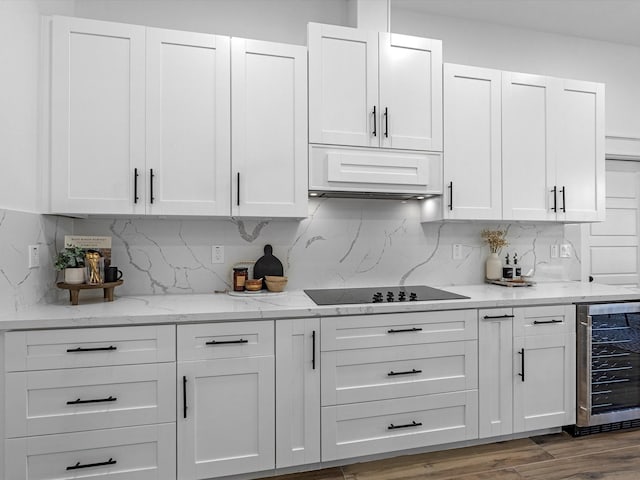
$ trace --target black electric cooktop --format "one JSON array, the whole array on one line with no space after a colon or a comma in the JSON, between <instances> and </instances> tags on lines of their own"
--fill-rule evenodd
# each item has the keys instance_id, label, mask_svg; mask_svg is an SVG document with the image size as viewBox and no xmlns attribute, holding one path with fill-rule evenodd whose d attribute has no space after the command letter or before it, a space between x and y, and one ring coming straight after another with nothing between
<instances>
[{"instance_id":1,"label":"black electric cooktop","mask_svg":"<svg viewBox=\"0 0 640 480\"><path fill-rule=\"evenodd\" d=\"M317 305L332 305L376 303L397 302L420 301L432 301L456 299L465 299L470 298L465 296L430 287L421 285L417 286L397 286L350 288L326 289L303 290Z\"/></svg>"}]
</instances>

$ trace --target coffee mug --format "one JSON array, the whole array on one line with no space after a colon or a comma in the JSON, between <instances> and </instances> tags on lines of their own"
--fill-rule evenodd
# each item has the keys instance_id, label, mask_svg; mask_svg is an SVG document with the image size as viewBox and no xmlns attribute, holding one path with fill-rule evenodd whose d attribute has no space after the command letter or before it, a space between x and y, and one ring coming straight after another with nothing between
<instances>
[{"instance_id":1,"label":"coffee mug","mask_svg":"<svg viewBox=\"0 0 640 480\"><path fill-rule=\"evenodd\" d=\"M113 282L117 281L121 279L123 274L117 267L114 266L110 266L105 268L105 282Z\"/></svg>"}]
</instances>

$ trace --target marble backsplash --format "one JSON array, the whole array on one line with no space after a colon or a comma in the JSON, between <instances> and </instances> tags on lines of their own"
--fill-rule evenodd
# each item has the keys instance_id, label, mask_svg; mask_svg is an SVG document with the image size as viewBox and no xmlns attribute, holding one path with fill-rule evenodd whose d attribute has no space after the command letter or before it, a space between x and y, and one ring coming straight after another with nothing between
<instances>
[{"instance_id":1,"label":"marble backsplash","mask_svg":"<svg viewBox=\"0 0 640 480\"><path fill-rule=\"evenodd\" d=\"M123 270L125 283L116 290L116 295L205 293L231 288L231 268L238 262L253 262L263 255L264 244L271 244L289 279L288 289L407 284L450 285L480 283L484 277L484 261L489 251L479 235L483 228L506 228L509 245L501 254L517 252L524 272L532 269L538 281L567 279L570 271L579 271L580 260L575 254L569 259L550 259L550 245L569 241L565 236L565 228L558 224L478 223L474 222L420 223L420 209L418 203L381 200L310 199L309 218L300 221L286 220L133 218L98 218L78 219L0 210L0 307L6 310L19 310L32 304L66 298L66 293L55 288L57 273L51 266L57 249L62 248L65 234L112 235L112 264ZM38 243L41 249L41 268L27 269L27 248ZM224 245L224 264L211 264L212 245ZM463 259L452 260L453 244L462 244Z\"/></svg>"},{"instance_id":2,"label":"marble backsplash","mask_svg":"<svg viewBox=\"0 0 640 480\"><path fill-rule=\"evenodd\" d=\"M264 244L272 244L275 256L282 261L291 289L398 284L454 285L483 282L484 262L489 249L482 243L480 233L483 228L507 228L509 245L502 254L517 252L524 272L533 269L538 279L564 279L580 259L550 259L550 244L565 242L563 225L554 224L420 223L420 209L418 203L383 200L310 199L309 218L299 221L288 220L206 219L109 219L93 218L74 221L74 234L93 235L112 235L112 263L123 271L125 282L118 290L118 294L155 294L204 293L231 288L231 268L238 262L257 260L263 254ZM211 264L212 245L224 245L225 264ZM452 244L463 244L462 260L452 260Z\"/></svg>"}]
</instances>

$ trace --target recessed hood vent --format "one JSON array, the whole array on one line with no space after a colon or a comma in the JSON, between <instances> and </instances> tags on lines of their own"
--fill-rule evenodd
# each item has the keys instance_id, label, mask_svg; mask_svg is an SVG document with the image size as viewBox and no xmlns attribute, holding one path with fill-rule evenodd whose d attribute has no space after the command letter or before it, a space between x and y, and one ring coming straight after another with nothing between
<instances>
[{"instance_id":1,"label":"recessed hood vent","mask_svg":"<svg viewBox=\"0 0 640 480\"><path fill-rule=\"evenodd\" d=\"M310 145L309 166L309 188L310 196L348 198L394 199L406 200L442 194L442 154L438 152L427 152L371 148L365 148L319 145Z\"/></svg>"},{"instance_id":2,"label":"recessed hood vent","mask_svg":"<svg viewBox=\"0 0 640 480\"><path fill-rule=\"evenodd\" d=\"M374 199L397 200L421 200L433 195L402 193L376 192L344 191L310 191L308 195L312 198L336 198L359 199Z\"/></svg>"}]
</instances>

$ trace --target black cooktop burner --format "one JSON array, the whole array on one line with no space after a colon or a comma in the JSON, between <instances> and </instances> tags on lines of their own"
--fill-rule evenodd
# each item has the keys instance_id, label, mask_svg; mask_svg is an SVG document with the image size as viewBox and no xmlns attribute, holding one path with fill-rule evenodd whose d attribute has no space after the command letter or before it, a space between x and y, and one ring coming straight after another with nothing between
<instances>
[{"instance_id":1,"label":"black cooktop burner","mask_svg":"<svg viewBox=\"0 0 640 480\"><path fill-rule=\"evenodd\" d=\"M390 287L374 287L352 288L303 290L317 305L363 304L370 303L397 302L414 301L428 301L458 299L465 299L469 297L426 286L394 286Z\"/></svg>"}]
</instances>

